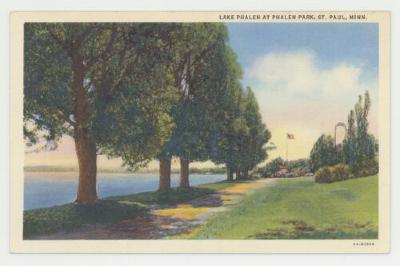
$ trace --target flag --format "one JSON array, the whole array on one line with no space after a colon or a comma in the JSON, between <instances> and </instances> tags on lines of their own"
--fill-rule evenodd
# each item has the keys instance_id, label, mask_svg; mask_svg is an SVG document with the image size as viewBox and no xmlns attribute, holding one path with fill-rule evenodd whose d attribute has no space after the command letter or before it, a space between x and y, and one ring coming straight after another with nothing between
<instances>
[{"instance_id":1,"label":"flag","mask_svg":"<svg viewBox=\"0 0 400 266\"><path fill-rule=\"evenodd\" d=\"M287 133L287 139L294 140L295 138L293 134L291 134Z\"/></svg>"}]
</instances>

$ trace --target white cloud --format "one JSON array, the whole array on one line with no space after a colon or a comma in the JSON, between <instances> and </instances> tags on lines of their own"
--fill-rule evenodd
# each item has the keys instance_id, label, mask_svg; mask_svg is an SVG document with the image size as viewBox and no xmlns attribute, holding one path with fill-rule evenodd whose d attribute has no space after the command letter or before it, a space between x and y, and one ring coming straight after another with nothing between
<instances>
[{"instance_id":1,"label":"white cloud","mask_svg":"<svg viewBox=\"0 0 400 266\"><path fill-rule=\"evenodd\" d=\"M320 79L318 82L320 83L321 89L323 92L329 95L338 94L338 93L343 94L351 92L358 91L362 87L360 83L361 68L351 65L342 63L328 70L320 71Z\"/></svg>"},{"instance_id":2,"label":"white cloud","mask_svg":"<svg viewBox=\"0 0 400 266\"><path fill-rule=\"evenodd\" d=\"M372 105L369 119L371 132L377 134L378 118L378 87L377 77L367 75L363 65L355 64L350 61L342 62L325 67L320 66L317 56L311 51L297 51L265 54L257 59L245 71L254 88L255 93L258 100L263 118L272 133L272 141L276 143L279 148L271 153L271 158L278 156L285 156L286 131L292 133L296 136L296 140L291 142L290 153L291 159L307 157L314 142L320 134L333 134L334 126L338 121L346 122L348 113L354 106L359 94L363 94L367 89L371 93Z\"/></svg>"},{"instance_id":3,"label":"white cloud","mask_svg":"<svg viewBox=\"0 0 400 266\"><path fill-rule=\"evenodd\" d=\"M328 95L358 90L360 87L359 81L362 67L345 63L341 63L326 69L319 68L316 56L312 52L306 51L294 51L296 52L274 53L269 53L257 59L249 69L249 76L257 81L270 90L282 90L306 94L318 92Z\"/></svg>"}]
</instances>

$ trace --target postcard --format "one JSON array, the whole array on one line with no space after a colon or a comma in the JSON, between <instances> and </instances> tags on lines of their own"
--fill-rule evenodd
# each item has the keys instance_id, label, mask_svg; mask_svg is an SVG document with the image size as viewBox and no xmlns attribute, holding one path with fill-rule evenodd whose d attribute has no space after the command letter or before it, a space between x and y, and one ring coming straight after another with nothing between
<instances>
[{"instance_id":1,"label":"postcard","mask_svg":"<svg viewBox=\"0 0 400 266\"><path fill-rule=\"evenodd\" d=\"M306 12L244 12L220 11L216 12L15 12L11 14L11 103L10 250L17 253L380 253L389 252L390 130L390 89L389 84L390 12Z\"/></svg>"}]
</instances>

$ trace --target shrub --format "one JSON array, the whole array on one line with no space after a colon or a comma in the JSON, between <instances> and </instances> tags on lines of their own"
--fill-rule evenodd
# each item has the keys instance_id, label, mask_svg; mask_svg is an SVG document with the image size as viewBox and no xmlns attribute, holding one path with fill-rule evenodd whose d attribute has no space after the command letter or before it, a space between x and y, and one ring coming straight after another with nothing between
<instances>
[{"instance_id":1,"label":"shrub","mask_svg":"<svg viewBox=\"0 0 400 266\"><path fill-rule=\"evenodd\" d=\"M265 177L275 176L276 174L281 168L284 164L285 163L283 159L279 157L266 164L262 171L262 175Z\"/></svg>"},{"instance_id":2,"label":"shrub","mask_svg":"<svg viewBox=\"0 0 400 266\"><path fill-rule=\"evenodd\" d=\"M339 155L335 146L334 140L331 136L327 135L321 135L316 142L313 147L310 153L310 158L309 162L312 172L318 171L321 167L334 165L340 161L338 161Z\"/></svg>"},{"instance_id":3,"label":"shrub","mask_svg":"<svg viewBox=\"0 0 400 266\"><path fill-rule=\"evenodd\" d=\"M351 166L351 171L355 177L357 177L368 176L377 174L379 171L379 164L377 160L367 160L365 161L357 162L352 165Z\"/></svg>"},{"instance_id":4,"label":"shrub","mask_svg":"<svg viewBox=\"0 0 400 266\"><path fill-rule=\"evenodd\" d=\"M345 180L348 179L353 178L353 175L351 171L349 166L344 164L338 164L336 165L331 167L331 176L332 182Z\"/></svg>"},{"instance_id":5,"label":"shrub","mask_svg":"<svg viewBox=\"0 0 400 266\"><path fill-rule=\"evenodd\" d=\"M315 174L315 182L320 183L329 183L333 182L331 176L332 178L332 175L331 168L327 166L319 169Z\"/></svg>"},{"instance_id":6,"label":"shrub","mask_svg":"<svg viewBox=\"0 0 400 266\"><path fill-rule=\"evenodd\" d=\"M315 174L315 182L320 183L328 183L345 180L357 177L361 177L374 175L379 172L379 163L375 160L368 160L366 161L359 162L350 166L345 164L339 164L332 166L326 166L319 169Z\"/></svg>"}]
</instances>

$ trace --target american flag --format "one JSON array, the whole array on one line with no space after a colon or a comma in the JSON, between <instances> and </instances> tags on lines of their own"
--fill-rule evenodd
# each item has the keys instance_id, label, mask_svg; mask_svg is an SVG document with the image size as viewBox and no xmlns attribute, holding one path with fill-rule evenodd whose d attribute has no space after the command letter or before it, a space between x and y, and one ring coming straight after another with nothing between
<instances>
[{"instance_id":1,"label":"american flag","mask_svg":"<svg viewBox=\"0 0 400 266\"><path fill-rule=\"evenodd\" d=\"M287 139L289 139L294 140L295 138L293 134L287 133Z\"/></svg>"}]
</instances>

